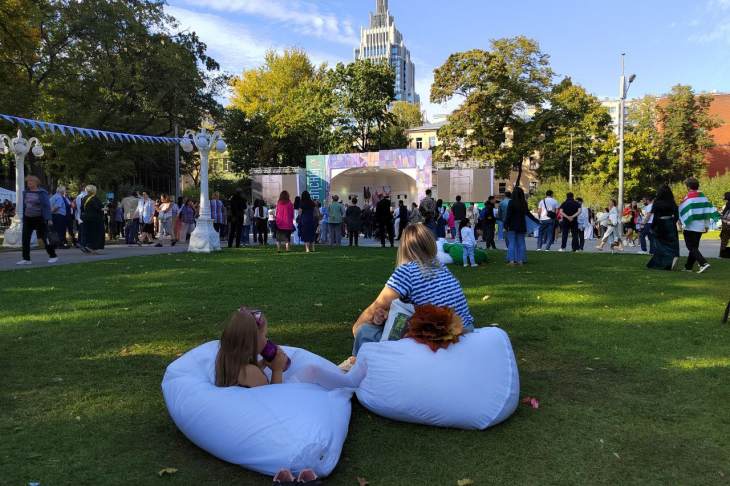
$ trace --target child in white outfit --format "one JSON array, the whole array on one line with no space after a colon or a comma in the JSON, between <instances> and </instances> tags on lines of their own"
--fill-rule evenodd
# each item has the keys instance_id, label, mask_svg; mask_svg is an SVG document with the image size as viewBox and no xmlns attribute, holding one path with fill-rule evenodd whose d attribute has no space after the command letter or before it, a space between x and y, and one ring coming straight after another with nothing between
<instances>
[{"instance_id":1,"label":"child in white outfit","mask_svg":"<svg viewBox=\"0 0 730 486\"><path fill-rule=\"evenodd\" d=\"M473 230L470 226L469 219L464 219L460 225L460 232L463 248L463 266L467 268L469 259L470 258L472 267L477 267L474 254L476 242Z\"/></svg>"}]
</instances>

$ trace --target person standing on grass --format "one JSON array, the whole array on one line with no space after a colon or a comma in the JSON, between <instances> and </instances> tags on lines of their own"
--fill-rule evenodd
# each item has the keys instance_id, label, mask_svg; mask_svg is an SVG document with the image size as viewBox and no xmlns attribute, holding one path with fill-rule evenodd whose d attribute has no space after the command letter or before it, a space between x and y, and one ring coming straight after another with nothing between
<instances>
[{"instance_id":1,"label":"person standing on grass","mask_svg":"<svg viewBox=\"0 0 730 486\"><path fill-rule=\"evenodd\" d=\"M646 267L651 269L670 270L675 269L679 260L679 241L677 227L679 216L678 209L672 192L669 186L665 184L657 192L656 198L653 202L651 213L652 218L651 229L654 240L654 252Z\"/></svg>"},{"instance_id":2,"label":"person standing on grass","mask_svg":"<svg viewBox=\"0 0 730 486\"><path fill-rule=\"evenodd\" d=\"M345 216L345 222L347 227L349 240L349 246L359 246L359 235L361 230L362 218L362 209L357 205L358 201L357 197L353 197L350 204L347 208Z\"/></svg>"},{"instance_id":3,"label":"person standing on grass","mask_svg":"<svg viewBox=\"0 0 730 486\"><path fill-rule=\"evenodd\" d=\"M380 235L381 247L385 248L386 235L392 249L394 246L394 237L393 214L391 211L391 203L389 194L385 194L383 198L377 203L375 215L378 227L378 231Z\"/></svg>"},{"instance_id":4,"label":"person standing on grass","mask_svg":"<svg viewBox=\"0 0 730 486\"><path fill-rule=\"evenodd\" d=\"M494 196L489 196L481 213L480 217L483 234L482 237L486 244L486 249L496 249L495 238L495 226L496 222L495 209L495 200Z\"/></svg>"},{"instance_id":5,"label":"person standing on grass","mask_svg":"<svg viewBox=\"0 0 730 486\"><path fill-rule=\"evenodd\" d=\"M419 207L419 211L423 220L425 225L436 235L436 225L435 221L436 213L436 204L433 198L431 189L427 189L425 192L426 196L421 201Z\"/></svg>"},{"instance_id":6,"label":"person standing on grass","mask_svg":"<svg viewBox=\"0 0 730 486\"><path fill-rule=\"evenodd\" d=\"M254 206L254 217L256 228L255 235L260 246L265 246L267 243L267 224L268 214L267 209L261 199L256 199Z\"/></svg>"},{"instance_id":7,"label":"person standing on grass","mask_svg":"<svg viewBox=\"0 0 730 486\"><path fill-rule=\"evenodd\" d=\"M276 226L276 240L277 252L279 252L283 243L286 252L290 251L291 237L294 227L294 208L288 191L284 190L280 194L275 210L276 218L275 222Z\"/></svg>"},{"instance_id":8,"label":"person standing on grass","mask_svg":"<svg viewBox=\"0 0 730 486\"><path fill-rule=\"evenodd\" d=\"M534 217L529 210L523 189L519 186L514 188L505 213L505 229L507 232L508 249L507 254L507 261L508 265L523 265L526 261L526 253L525 238L527 231L527 226L526 219L529 218L539 225L539 221Z\"/></svg>"},{"instance_id":9,"label":"person standing on grass","mask_svg":"<svg viewBox=\"0 0 730 486\"><path fill-rule=\"evenodd\" d=\"M699 182L695 177L690 177L685 182L688 192L679 207L679 217L683 230L684 239L689 255L685 267L685 271L692 271L695 263L699 266L697 274L705 272L710 266L701 253L699 248L702 235L708 231L712 221L717 221L720 217L719 213L703 193L699 192Z\"/></svg>"},{"instance_id":10,"label":"person standing on grass","mask_svg":"<svg viewBox=\"0 0 730 486\"><path fill-rule=\"evenodd\" d=\"M221 236L225 220L223 212L223 203L220 199L220 194L217 192L213 192L212 198L209 202L210 204L211 218L213 221L214 230Z\"/></svg>"},{"instance_id":11,"label":"person standing on grass","mask_svg":"<svg viewBox=\"0 0 730 486\"><path fill-rule=\"evenodd\" d=\"M85 244L80 249L85 253L89 253L96 254L98 250L104 249L105 239L103 206L101 201L97 196L97 188L93 185L87 185L85 191L87 194L82 203L81 218L83 222L84 240Z\"/></svg>"},{"instance_id":12,"label":"person standing on grass","mask_svg":"<svg viewBox=\"0 0 730 486\"><path fill-rule=\"evenodd\" d=\"M161 202L158 209L160 225L161 229L160 234L160 240L165 236L170 236L171 240L171 246L175 246L177 238L174 230L173 225L177 212L174 204L169 196L165 194L161 194ZM159 247L163 246L161 241L160 241L154 246Z\"/></svg>"},{"instance_id":13,"label":"person standing on grass","mask_svg":"<svg viewBox=\"0 0 730 486\"><path fill-rule=\"evenodd\" d=\"M271 234L271 237L274 241L276 237L276 219L275 204L273 204L267 208L268 220L268 230ZM268 233L267 236L268 239Z\"/></svg>"},{"instance_id":14,"label":"person standing on grass","mask_svg":"<svg viewBox=\"0 0 730 486\"><path fill-rule=\"evenodd\" d=\"M22 259L16 263L19 265L31 265L30 246L32 233L35 231L38 239L44 242L44 245L49 258L47 263L56 263L58 260L54 247L48 238L49 224L52 224L52 219L50 199L46 190L40 187L40 182L39 178L33 175L29 175L25 179L27 189L23 191L22 236L21 234L22 248Z\"/></svg>"},{"instance_id":15,"label":"person standing on grass","mask_svg":"<svg viewBox=\"0 0 730 486\"><path fill-rule=\"evenodd\" d=\"M254 219L253 216L253 207L247 203L249 202L244 198L243 200L245 208L244 210L242 224L243 224L242 231L242 241L245 247L250 244L250 239L252 231ZM253 231L255 236L255 228ZM256 239L254 235L254 242Z\"/></svg>"},{"instance_id":16,"label":"person standing on grass","mask_svg":"<svg viewBox=\"0 0 730 486\"><path fill-rule=\"evenodd\" d=\"M122 199L121 203L124 213L125 226L124 228L126 244L131 245L136 244L138 236L139 214L138 212L139 200L134 194L128 193L126 197Z\"/></svg>"},{"instance_id":17,"label":"person standing on grass","mask_svg":"<svg viewBox=\"0 0 730 486\"><path fill-rule=\"evenodd\" d=\"M548 190L545 197L538 204L538 216L540 228L538 232L537 251L550 251L550 248L554 241L555 231L555 226L559 205L558 201L553 198L553 190Z\"/></svg>"},{"instance_id":18,"label":"person standing on grass","mask_svg":"<svg viewBox=\"0 0 730 486\"><path fill-rule=\"evenodd\" d=\"M230 217L231 225L228 237L228 248L232 247L235 240L236 248L240 248L242 232L245 222L245 213L247 209L246 201L242 196L242 189L237 187L230 199ZM246 236L245 245L248 239Z\"/></svg>"},{"instance_id":19,"label":"person standing on grass","mask_svg":"<svg viewBox=\"0 0 730 486\"><path fill-rule=\"evenodd\" d=\"M328 208L328 231L330 240L330 246L340 246L342 237L342 227L344 211L342 204L339 201L339 196L335 194L332 197L332 201Z\"/></svg>"},{"instance_id":20,"label":"person standing on grass","mask_svg":"<svg viewBox=\"0 0 730 486\"><path fill-rule=\"evenodd\" d=\"M498 221L500 237L504 239L507 246L509 243L506 237L506 231L504 228L504 224L506 217L506 213L507 207L511 199L512 195L511 191L506 191L503 196L503 197L498 206L498 213L497 217Z\"/></svg>"},{"instance_id":21,"label":"person standing on grass","mask_svg":"<svg viewBox=\"0 0 730 486\"><path fill-rule=\"evenodd\" d=\"M306 190L302 192L299 213L299 228L300 238L304 245L306 253L315 252L315 246L317 223L317 216L319 212L315 203L311 198L310 193Z\"/></svg>"},{"instance_id":22,"label":"person standing on grass","mask_svg":"<svg viewBox=\"0 0 730 486\"><path fill-rule=\"evenodd\" d=\"M724 195L725 206L724 207L721 214L721 228L720 239L721 243L720 248L720 255L722 258L725 249L730 241L730 192L726 192Z\"/></svg>"},{"instance_id":23,"label":"person standing on grass","mask_svg":"<svg viewBox=\"0 0 730 486\"><path fill-rule=\"evenodd\" d=\"M461 229L461 222L467 218L466 211L466 207L462 200L461 195L456 195L456 202L452 205L451 210L453 214L454 218L454 226L458 233L459 240L461 243L460 227Z\"/></svg>"},{"instance_id":24,"label":"person standing on grass","mask_svg":"<svg viewBox=\"0 0 730 486\"><path fill-rule=\"evenodd\" d=\"M560 252L564 252L566 248L569 232L571 236L571 247L573 252L579 251L580 247L578 232L578 218L581 212L581 204L575 200L573 192L568 192L565 200L559 208L562 214L561 226L562 240Z\"/></svg>"},{"instance_id":25,"label":"person standing on grass","mask_svg":"<svg viewBox=\"0 0 730 486\"><path fill-rule=\"evenodd\" d=\"M467 268L469 260L471 260L471 266L475 267L479 266L476 263L474 253L476 245L476 241L473 230L470 225L469 219L463 219L460 224L460 228L459 232L463 249L463 266Z\"/></svg>"},{"instance_id":26,"label":"person standing on grass","mask_svg":"<svg viewBox=\"0 0 730 486\"><path fill-rule=\"evenodd\" d=\"M409 223L409 212L403 201L404 200L399 200L398 203L397 214L396 216L399 222L399 226L398 235L396 240L400 240L403 232L406 227Z\"/></svg>"}]
</instances>

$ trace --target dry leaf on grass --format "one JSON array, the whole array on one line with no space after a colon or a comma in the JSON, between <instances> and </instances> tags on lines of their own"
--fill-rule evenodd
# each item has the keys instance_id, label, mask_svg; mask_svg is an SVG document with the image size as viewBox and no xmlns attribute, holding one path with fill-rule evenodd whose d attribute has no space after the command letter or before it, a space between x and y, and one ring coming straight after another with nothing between
<instances>
[{"instance_id":1,"label":"dry leaf on grass","mask_svg":"<svg viewBox=\"0 0 730 486\"><path fill-rule=\"evenodd\" d=\"M165 475L170 475L174 474L179 471L177 470L179 469L168 467L159 470L157 474L161 477Z\"/></svg>"},{"instance_id":2,"label":"dry leaf on grass","mask_svg":"<svg viewBox=\"0 0 730 486\"><path fill-rule=\"evenodd\" d=\"M539 407L539 401L536 397L527 396L522 399L522 403L530 406L534 409L538 409Z\"/></svg>"},{"instance_id":3,"label":"dry leaf on grass","mask_svg":"<svg viewBox=\"0 0 730 486\"><path fill-rule=\"evenodd\" d=\"M613 451L613 455L618 459L621 459L620 455L618 453L614 452Z\"/></svg>"},{"instance_id":4,"label":"dry leaf on grass","mask_svg":"<svg viewBox=\"0 0 730 486\"><path fill-rule=\"evenodd\" d=\"M475 484L473 480L466 478L467 479L462 479L457 481L457 486L470 486Z\"/></svg>"},{"instance_id":5,"label":"dry leaf on grass","mask_svg":"<svg viewBox=\"0 0 730 486\"><path fill-rule=\"evenodd\" d=\"M357 483L358 481L358 486L368 486L369 484L368 480L367 480L364 478L360 477L356 477Z\"/></svg>"},{"instance_id":6,"label":"dry leaf on grass","mask_svg":"<svg viewBox=\"0 0 730 486\"><path fill-rule=\"evenodd\" d=\"M482 297L482 301L486 301L490 299L490 295L486 295Z\"/></svg>"}]
</instances>

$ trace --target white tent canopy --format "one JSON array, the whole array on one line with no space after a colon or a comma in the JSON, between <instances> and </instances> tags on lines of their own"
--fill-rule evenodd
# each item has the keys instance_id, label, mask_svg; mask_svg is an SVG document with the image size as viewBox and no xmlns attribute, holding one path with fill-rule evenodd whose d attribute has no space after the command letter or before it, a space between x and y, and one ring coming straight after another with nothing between
<instances>
[{"instance_id":1,"label":"white tent canopy","mask_svg":"<svg viewBox=\"0 0 730 486\"><path fill-rule=\"evenodd\" d=\"M15 202L16 200L16 193L7 189L0 187L0 203L2 203L5 199L12 201L10 202Z\"/></svg>"}]
</instances>

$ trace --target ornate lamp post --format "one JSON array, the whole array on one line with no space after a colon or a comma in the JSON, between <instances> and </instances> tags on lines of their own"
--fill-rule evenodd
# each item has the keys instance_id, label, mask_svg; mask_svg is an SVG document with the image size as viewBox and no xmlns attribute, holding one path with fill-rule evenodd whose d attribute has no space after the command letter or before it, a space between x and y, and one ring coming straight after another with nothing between
<instances>
[{"instance_id":1,"label":"ornate lamp post","mask_svg":"<svg viewBox=\"0 0 730 486\"><path fill-rule=\"evenodd\" d=\"M12 152L14 154L16 170L16 182L15 186L16 196L16 211L10 227L5 231L3 247L18 247L22 246L23 197L25 173L24 172L24 162L26 156L30 150L35 157L41 157L45 154L39 140L35 137L28 139L23 138L21 130L18 130L16 139L0 133L0 155L5 155Z\"/></svg>"},{"instance_id":2,"label":"ornate lamp post","mask_svg":"<svg viewBox=\"0 0 730 486\"><path fill-rule=\"evenodd\" d=\"M212 149L222 152L226 150L226 145L219 131L209 132L203 127L199 133L189 129L185 132L179 144L184 151L190 153L195 147L199 149L201 161L200 178L200 213L196 223L196 227L191 235L188 249L192 252L201 253L207 253L220 250L220 235L215 231L211 217L208 182L208 168L209 154Z\"/></svg>"}]
</instances>

